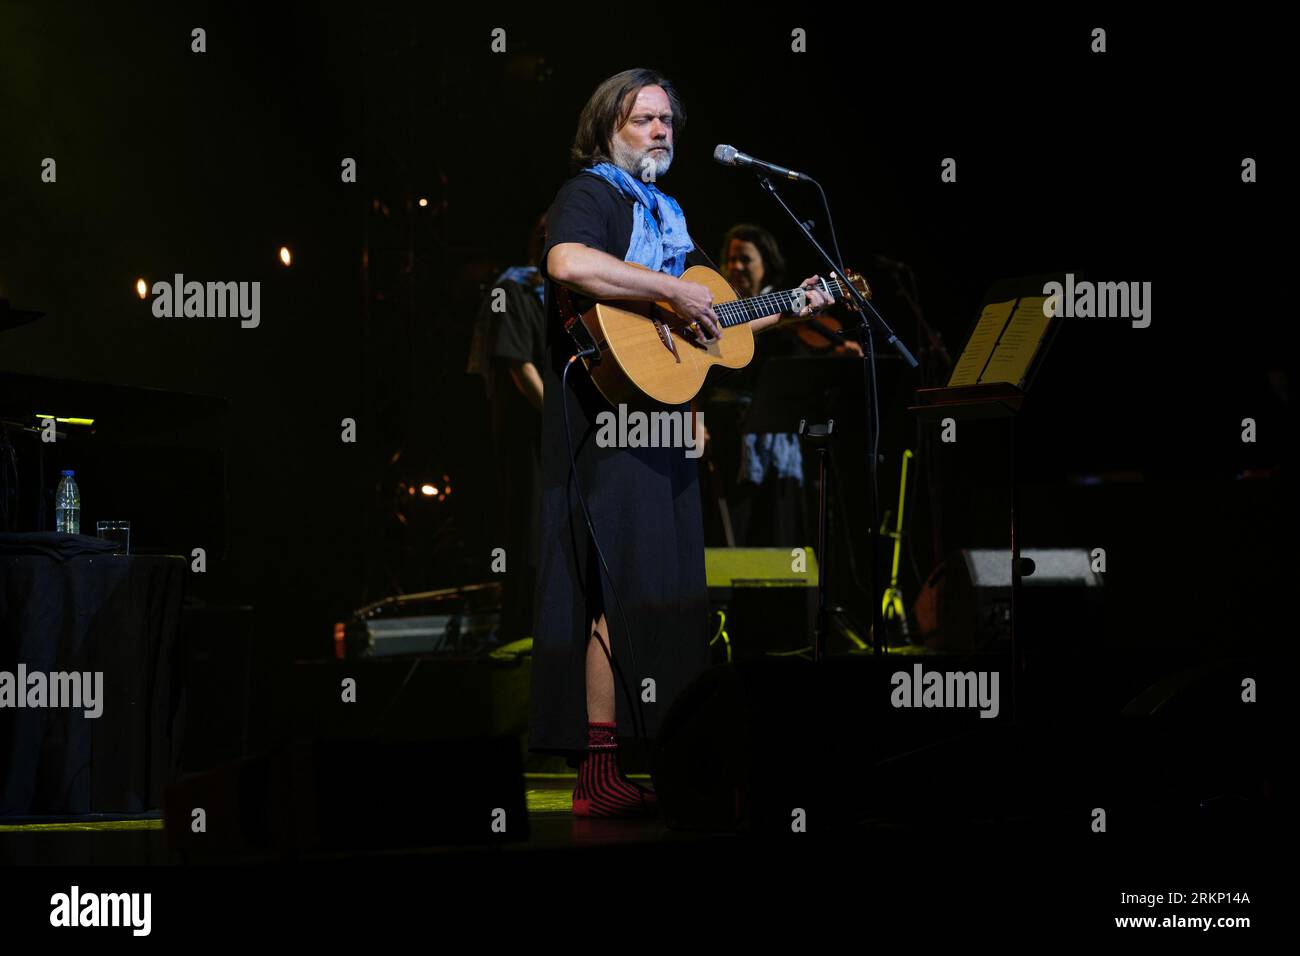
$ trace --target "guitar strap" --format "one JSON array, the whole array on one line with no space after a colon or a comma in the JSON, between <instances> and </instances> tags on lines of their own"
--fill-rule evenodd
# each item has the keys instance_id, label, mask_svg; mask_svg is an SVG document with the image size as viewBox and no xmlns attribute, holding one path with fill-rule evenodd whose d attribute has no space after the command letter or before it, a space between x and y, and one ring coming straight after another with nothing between
<instances>
[{"instance_id":1,"label":"guitar strap","mask_svg":"<svg viewBox=\"0 0 1300 956\"><path fill-rule=\"evenodd\" d=\"M573 306L570 290L559 283L553 281L553 287L556 291L557 302L564 325L567 331L574 321L578 318Z\"/></svg>"},{"instance_id":2,"label":"guitar strap","mask_svg":"<svg viewBox=\"0 0 1300 956\"><path fill-rule=\"evenodd\" d=\"M556 300L565 330L574 342L579 352L597 347L573 304L572 297L569 289L558 282L551 282L556 294ZM598 356L584 359L584 364L589 365L594 360L598 360Z\"/></svg>"}]
</instances>

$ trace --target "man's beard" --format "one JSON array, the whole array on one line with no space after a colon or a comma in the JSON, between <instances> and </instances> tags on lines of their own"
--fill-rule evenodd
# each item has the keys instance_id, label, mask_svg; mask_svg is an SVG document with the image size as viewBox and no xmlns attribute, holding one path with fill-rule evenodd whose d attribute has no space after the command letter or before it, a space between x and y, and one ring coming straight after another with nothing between
<instances>
[{"instance_id":1,"label":"man's beard","mask_svg":"<svg viewBox=\"0 0 1300 956\"><path fill-rule=\"evenodd\" d=\"M672 162L672 147L664 145L663 153L658 155L650 150L640 153L634 152L626 148L622 143L615 141L613 145L613 157L615 164L643 182L652 183L667 172Z\"/></svg>"}]
</instances>

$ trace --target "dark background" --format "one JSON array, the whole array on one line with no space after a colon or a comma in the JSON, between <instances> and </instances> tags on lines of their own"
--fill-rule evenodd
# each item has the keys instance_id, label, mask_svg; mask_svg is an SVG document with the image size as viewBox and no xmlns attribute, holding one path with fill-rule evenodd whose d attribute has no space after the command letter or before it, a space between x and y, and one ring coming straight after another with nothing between
<instances>
[{"instance_id":1,"label":"dark background","mask_svg":"<svg viewBox=\"0 0 1300 956\"><path fill-rule=\"evenodd\" d=\"M486 579L493 542L490 450L481 384L464 374L472 320L486 281L522 257L529 226L568 174L567 151L581 106L601 79L634 65L658 67L676 82L689 114L665 188L678 199L710 256L732 222L756 221L777 233L797 278L819 270L750 175L709 161L717 142L810 171L825 183L848 264L879 252L914 265L926 314L956 357L988 286L1006 277L1068 271L1097 280L1153 282L1153 324L1143 331L1118 318L1068 321L1037 386L1023 441L1025 546L1105 547L1126 639L1246 652L1269 632L1283 580L1280 479L1247 477L1282 461L1285 405L1278 241L1276 29L1219 22L1147 25L1118 16L897 20L799 7L776 21L742 7L689 8L631 28L630 10L505 12L454 21L439 7L288 5L250 9L154 4L128 11L76 6L5 6L0 13L0 296L46 317L0 335L0 370L226 398L229 413L183 429L136 411L129 422L151 454L122 457L82 480L83 529L102 517L134 518L137 549L208 550L208 572L190 577L193 597L256 607L259 660L328 656L332 623L363 603L389 594ZM262 281L262 326L243 330L237 320L156 319L132 287L178 273L197 280ZM943 549L1005 544L1004 490L952 457L933 466L947 476ZM897 437L909 430L897 370L882 384L886 430L881 500L896 500ZM917 327L887 276L863 265L884 315L915 350ZM923 577L935 562L923 504L911 562ZM166 454L171 439L222 451L218 460ZM443 501L403 494L425 480L453 488ZM821 219L814 193L784 189L805 216ZM1241 183L1242 157L1259 160L1261 183ZM1089 52L1092 26L1108 29L1108 53ZM809 53L790 53L790 29L807 29ZM1257 418L1259 443L1241 444L1240 420ZM491 29L507 29L508 54L490 53ZM58 184L39 181L44 156L58 160ZM358 183L340 182L342 157L358 160ZM342 418L357 419L359 442L340 442ZM957 183L939 181L942 158L957 158ZM189 52L193 27L207 29L207 53ZM1126 479L1083 484L1071 476L1118 473ZM277 262L281 244L294 252L291 269Z\"/></svg>"}]
</instances>

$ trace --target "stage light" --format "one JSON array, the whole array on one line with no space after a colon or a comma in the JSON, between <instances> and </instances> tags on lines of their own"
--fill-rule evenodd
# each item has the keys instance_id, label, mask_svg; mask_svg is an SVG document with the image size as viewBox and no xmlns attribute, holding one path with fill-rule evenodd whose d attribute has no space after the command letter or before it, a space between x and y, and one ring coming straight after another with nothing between
<instances>
[{"instance_id":1,"label":"stage light","mask_svg":"<svg viewBox=\"0 0 1300 956\"><path fill-rule=\"evenodd\" d=\"M148 286L146 282L142 277L136 281L136 291L139 298L143 300L148 297Z\"/></svg>"},{"instance_id":2,"label":"stage light","mask_svg":"<svg viewBox=\"0 0 1300 956\"><path fill-rule=\"evenodd\" d=\"M421 491L423 495L432 497L438 493L438 489L432 484L425 483L421 487Z\"/></svg>"},{"instance_id":3,"label":"stage light","mask_svg":"<svg viewBox=\"0 0 1300 956\"><path fill-rule=\"evenodd\" d=\"M282 246L279 251L279 256L283 265L287 267L291 265L291 253L287 246Z\"/></svg>"},{"instance_id":4,"label":"stage light","mask_svg":"<svg viewBox=\"0 0 1300 956\"><path fill-rule=\"evenodd\" d=\"M418 201L418 205L421 207L427 207L429 201L425 198L420 198Z\"/></svg>"}]
</instances>

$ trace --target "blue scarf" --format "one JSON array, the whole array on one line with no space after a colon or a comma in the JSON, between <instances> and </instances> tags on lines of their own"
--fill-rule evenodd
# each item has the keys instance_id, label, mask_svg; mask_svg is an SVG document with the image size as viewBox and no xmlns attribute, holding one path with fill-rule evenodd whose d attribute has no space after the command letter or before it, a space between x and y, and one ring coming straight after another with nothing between
<instances>
[{"instance_id":1,"label":"blue scarf","mask_svg":"<svg viewBox=\"0 0 1300 956\"><path fill-rule=\"evenodd\" d=\"M583 170L608 181L626 198L634 201L632 237L623 261L636 263L680 278L684 270L686 256L695 246L688 233L683 211L677 202L652 184L644 183L611 163L600 163Z\"/></svg>"},{"instance_id":2,"label":"blue scarf","mask_svg":"<svg viewBox=\"0 0 1300 956\"><path fill-rule=\"evenodd\" d=\"M529 266L525 267L513 266L505 270L496 280L494 285L498 285L504 281L512 281L533 291L544 306L544 282L532 287L530 281L532 276L539 271L536 267Z\"/></svg>"}]
</instances>

